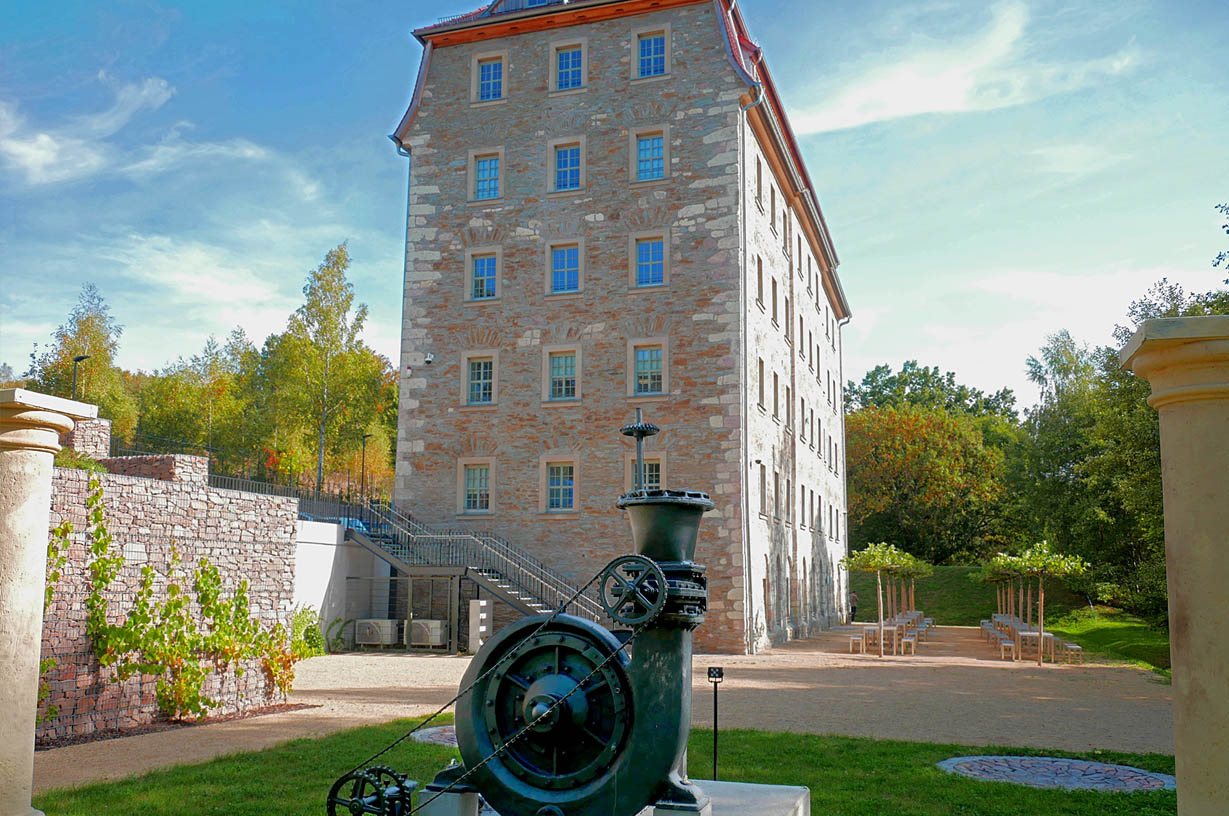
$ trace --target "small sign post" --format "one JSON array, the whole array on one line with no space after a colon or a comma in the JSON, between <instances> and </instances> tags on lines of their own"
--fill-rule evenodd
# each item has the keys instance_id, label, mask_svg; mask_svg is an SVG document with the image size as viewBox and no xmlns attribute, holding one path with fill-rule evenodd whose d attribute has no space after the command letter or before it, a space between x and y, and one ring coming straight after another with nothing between
<instances>
[{"instance_id":1,"label":"small sign post","mask_svg":"<svg viewBox=\"0 0 1229 816\"><path fill-rule=\"evenodd\" d=\"M722 667L708 667L708 679L713 685L713 781L718 780L718 685L724 680L724 672Z\"/></svg>"}]
</instances>

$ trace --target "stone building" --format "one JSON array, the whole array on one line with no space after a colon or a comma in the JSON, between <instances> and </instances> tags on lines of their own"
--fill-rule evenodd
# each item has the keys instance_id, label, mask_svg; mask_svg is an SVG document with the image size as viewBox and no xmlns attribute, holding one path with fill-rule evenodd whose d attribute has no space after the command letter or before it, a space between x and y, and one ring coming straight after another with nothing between
<instances>
[{"instance_id":1,"label":"stone building","mask_svg":"<svg viewBox=\"0 0 1229 816\"><path fill-rule=\"evenodd\" d=\"M836 274L837 258L809 176L761 52L730 0L498 0L484 9L416 30L425 49L409 109L391 137L410 162L396 501L427 523L495 532L582 583L630 545L628 526L613 500L632 484L632 446L618 431L639 409L664 432L649 439L647 485L705 490L718 502L703 524L697 559L710 567L710 614L697 633L698 649L743 653L835 623L846 613L846 582L838 562L845 552L841 329L851 314Z\"/></svg>"}]
</instances>

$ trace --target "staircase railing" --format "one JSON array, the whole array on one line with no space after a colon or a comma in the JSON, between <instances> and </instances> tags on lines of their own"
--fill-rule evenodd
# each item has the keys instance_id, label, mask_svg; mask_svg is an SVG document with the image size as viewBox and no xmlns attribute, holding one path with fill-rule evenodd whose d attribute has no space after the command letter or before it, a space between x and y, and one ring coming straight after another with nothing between
<instances>
[{"instance_id":1,"label":"staircase railing","mask_svg":"<svg viewBox=\"0 0 1229 816\"><path fill-rule=\"evenodd\" d=\"M556 609L577 591L574 583L524 550L491 533L451 529L436 529L423 524L389 503L369 501L357 502L351 497L310 491L239 478L210 475L209 482L214 487L298 498L300 517L333 522L367 533L374 543L408 564L465 567L480 573L489 580L502 582L529 601L545 608ZM593 588L589 588L568 605L566 612L597 621L605 620L603 608Z\"/></svg>"}]
</instances>

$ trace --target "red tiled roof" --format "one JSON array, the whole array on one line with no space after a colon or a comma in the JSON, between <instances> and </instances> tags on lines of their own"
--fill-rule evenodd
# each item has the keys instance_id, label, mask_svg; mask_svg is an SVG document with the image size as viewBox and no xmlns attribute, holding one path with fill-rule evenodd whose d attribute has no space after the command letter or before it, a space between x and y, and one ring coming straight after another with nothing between
<instances>
[{"instance_id":1,"label":"red tiled roof","mask_svg":"<svg viewBox=\"0 0 1229 816\"><path fill-rule=\"evenodd\" d=\"M442 19L436 23L421 27L416 31L421 32L454 25L460 23L471 22L480 18L489 10L490 10L495 3L491 3L473 11Z\"/></svg>"}]
</instances>

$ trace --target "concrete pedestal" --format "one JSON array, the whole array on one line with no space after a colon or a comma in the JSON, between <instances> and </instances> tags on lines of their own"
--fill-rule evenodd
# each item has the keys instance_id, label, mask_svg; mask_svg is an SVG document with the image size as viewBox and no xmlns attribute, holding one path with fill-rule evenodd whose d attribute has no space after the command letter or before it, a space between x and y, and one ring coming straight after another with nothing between
<instances>
[{"instance_id":1,"label":"concrete pedestal","mask_svg":"<svg viewBox=\"0 0 1229 816\"><path fill-rule=\"evenodd\" d=\"M1173 681L1178 810L1180 816L1223 816L1229 806L1229 645L1225 638L1225 624L1229 619L1229 315L1146 320L1120 354L1123 364L1152 384L1150 403L1159 412Z\"/></svg>"},{"instance_id":2,"label":"concrete pedestal","mask_svg":"<svg viewBox=\"0 0 1229 816\"><path fill-rule=\"evenodd\" d=\"M31 808L35 720L43 619L43 600L54 453L60 449L59 437L73 428L75 418L95 418L97 407L20 389L0 390L0 676L0 784L0 816L28 816L39 813Z\"/></svg>"}]
</instances>

